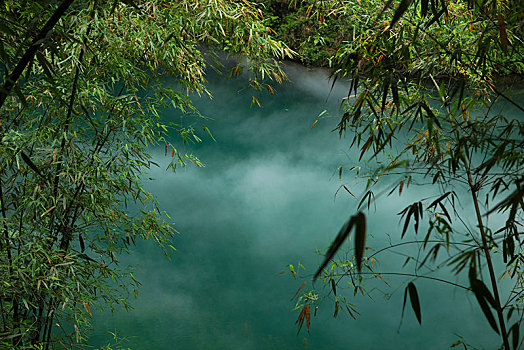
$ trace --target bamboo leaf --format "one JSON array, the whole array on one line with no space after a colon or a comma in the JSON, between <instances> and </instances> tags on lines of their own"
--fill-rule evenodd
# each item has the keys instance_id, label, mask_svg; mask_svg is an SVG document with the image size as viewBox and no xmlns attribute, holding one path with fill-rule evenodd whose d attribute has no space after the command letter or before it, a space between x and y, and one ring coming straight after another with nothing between
<instances>
[{"instance_id":1,"label":"bamboo leaf","mask_svg":"<svg viewBox=\"0 0 524 350\"><path fill-rule=\"evenodd\" d=\"M337 295L336 286L336 284L334 280L335 279L331 279L331 285L333 292L335 296Z\"/></svg>"},{"instance_id":2,"label":"bamboo leaf","mask_svg":"<svg viewBox=\"0 0 524 350\"><path fill-rule=\"evenodd\" d=\"M344 188L349 194L355 198L356 198L354 194L344 185L343 186Z\"/></svg>"},{"instance_id":3,"label":"bamboo leaf","mask_svg":"<svg viewBox=\"0 0 524 350\"><path fill-rule=\"evenodd\" d=\"M475 293L480 293L481 296L488 301L491 306L496 309L497 305L494 298L489 290L482 280L476 279L476 278L471 281L470 280L471 286L472 288Z\"/></svg>"},{"instance_id":4,"label":"bamboo leaf","mask_svg":"<svg viewBox=\"0 0 524 350\"><path fill-rule=\"evenodd\" d=\"M487 289L483 282L475 278L470 280L471 288L478 302L480 307L492 329L498 334L500 334L498 328L497 323L486 300L488 298L489 303L494 302L493 298Z\"/></svg>"},{"instance_id":5,"label":"bamboo leaf","mask_svg":"<svg viewBox=\"0 0 524 350\"><path fill-rule=\"evenodd\" d=\"M398 91L397 81L394 79L391 83L391 90L394 103L396 105L397 109L400 108L399 100L399 96Z\"/></svg>"},{"instance_id":6,"label":"bamboo leaf","mask_svg":"<svg viewBox=\"0 0 524 350\"><path fill-rule=\"evenodd\" d=\"M81 249L82 254L85 250L85 246L83 238L81 234L79 236L79 241Z\"/></svg>"},{"instance_id":7,"label":"bamboo leaf","mask_svg":"<svg viewBox=\"0 0 524 350\"><path fill-rule=\"evenodd\" d=\"M406 11L408 8L411 2L411 0L402 0L397 9L391 21L390 26L391 27L393 27L395 23L399 20Z\"/></svg>"},{"instance_id":8,"label":"bamboo leaf","mask_svg":"<svg viewBox=\"0 0 524 350\"><path fill-rule=\"evenodd\" d=\"M475 295L480 306L485 316L493 330L498 334L499 334L498 326L494 317L490 310L489 306L486 302L479 294L475 293Z\"/></svg>"},{"instance_id":9,"label":"bamboo leaf","mask_svg":"<svg viewBox=\"0 0 524 350\"><path fill-rule=\"evenodd\" d=\"M348 305L346 305L346 308L349 314L352 318L356 320L356 318ZM355 311L357 310L352 310L355 312L358 314L359 313Z\"/></svg>"},{"instance_id":10,"label":"bamboo leaf","mask_svg":"<svg viewBox=\"0 0 524 350\"><path fill-rule=\"evenodd\" d=\"M290 299L292 300L298 295L301 289L305 286L306 282L303 282L303 283L292 298Z\"/></svg>"},{"instance_id":11,"label":"bamboo leaf","mask_svg":"<svg viewBox=\"0 0 524 350\"><path fill-rule=\"evenodd\" d=\"M409 206L408 212L403 228L401 236L401 238L403 238L407 230L411 216L413 215L413 205Z\"/></svg>"},{"instance_id":12,"label":"bamboo leaf","mask_svg":"<svg viewBox=\"0 0 524 350\"><path fill-rule=\"evenodd\" d=\"M388 92L388 91L390 84L390 78L391 77L387 76L384 81L384 86L381 105L381 110L384 110L386 103Z\"/></svg>"},{"instance_id":13,"label":"bamboo leaf","mask_svg":"<svg viewBox=\"0 0 524 350\"><path fill-rule=\"evenodd\" d=\"M354 217L352 216L342 227L336 237L334 241L333 241L325 255L324 261L318 269L314 276L313 280L316 280L322 271L336 253L342 244L348 236L354 224Z\"/></svg>"},{"instance_id":14,"label":"bamboo leaf","mask_svg":"<svg viewBox=\"0 0 524 350\"><path fill-rule=\"evenodd\" d=\"M361 272L361 265L364 252L365 248L366 232L366 218L364 213L360 212L355 216L354 215L356 225L355 246L355 256L357 264L357 270Z\"/></svg>"},{"instance_id":15,"label":"bamboo leaf","mask_svg":"<svg viewBox=\"0 0 524 350\"><path fill-rule=\"evenodd\" d=\"M361 155L360 153L359 161L361 160L364 154L368 148L371 143L372 139L373 141L373 136L370 136L363 146L361 150Z\"/></svg>"},{"instance_id":16,"label":"bamboo leaf","mask_svg":"<svg viewBox=\"0 0 524 350\"><path fill-rule=\"evenodd\" d=\"M306 310L305 314L306 322L306 328L309 333L310 323L310 312L311 314L310 305L308 304L305 306Z\"/></svg>"},{"instance_id":17,"label":"bamboo leaf","mask_svg":"<svg viewBox=\"0 0 524 350\"><path fill-rule=\"evenodd\" d=\"M37 167L31 160L24 152L21 152L21 156L25 163L34 171L39 175L39 176L44 177L40 171Z\"/></svg>"},{"instance_id":18,"label":"bamboo leaf","mask_svg":"<svg viewBox=\"0 0 524 350\"><path fill-rule=\"evenodd\" d=\"M298 318L295 324L298 324L298 329L297 333L298 335L303 325L304 320L305 316L306 306L307 306L306 304L300 313Z\"/></svg>"},{"instance_id":19,"label":"bamboo leaf","mask_svg":"<svg viewBox=\"0 0 524 350\"><path fill-rule=\"evenodd\" d=\"M410 282L407 287L406 289L409 294L411 305L419 323L420 325L421 323L421 312L420 303L417 291L415 286L413 282ZM404 299L404 303L405 305L405 301Z\"/></svg>"}]
</instances>

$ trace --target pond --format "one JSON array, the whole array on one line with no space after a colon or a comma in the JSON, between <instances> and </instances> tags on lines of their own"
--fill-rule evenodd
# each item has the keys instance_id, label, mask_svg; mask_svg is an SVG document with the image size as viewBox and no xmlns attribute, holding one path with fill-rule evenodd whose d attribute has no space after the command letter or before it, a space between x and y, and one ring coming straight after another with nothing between
<instances>
[{"instance_id":1,"label":"pond","mask_svg":"<svg viewBox=\"0 0 524 350\"><path fill-rule=\"evenodd\" d=\"M462 335L468 343L485 348L494 348L499 345L499 338L489 327L473 296L455 288L429 281L417 282L422 305L422 327L408 309L400 325L405 284L393 277L378 285L371 298L348 292L348 297L360 313L355 320L341 312L333 319L333 302L326 301L312 320L309 333L304 329L297 335L297 312L292 297L305 279L294 279L286 266L292 263L297 270L300 262L306 269L300 273L311 276L322 260L317 250L324 251L348 217L356 212L358 202L344 190L335 195L341 184L335 172L340 165L351 167L359 157L348 150L350 137L340 139L334 130L338 121L340 99L347 95L348 83L338 81L332 90L327 71L286 64L291 81L276 87L276 95L258 94L262 107L251 106L253 93L244 78L229 80L214 73L208 77L213 99L201 98L195 101L202 114L211 118L206 124L212 131L216 142L203 134L203 143L187 146L182 152L194 152L206 166L178 168L176 174L165 170L169 160L162 149L153 150L153 157L161 166L148 174L157 180L147 183L148 189L156 195L162 208L170 214L179 233L172 244L177 248L169 262L158 247L143 241L122 262L139 266L141 272L134 274L142 284L139 296L131 301L135 310L95 315L91 345L102 346L111 340L110 332L118 331L118 335L127 339L121 346L139 349L343 349L351 348L382 349L446 349ZM434 195L439 192L430 186L398 197L384 197L368 215L369 246L379 249L400 236L398 212L422 194ZM362 194L366 181L345 175L343 182L356 195ZM381 262L384 267L399 270L405 258L394 254ZM178 118L167 111L166 118ZM323 116L312 126L324 110Z\"/></svg>"}]
</instances>

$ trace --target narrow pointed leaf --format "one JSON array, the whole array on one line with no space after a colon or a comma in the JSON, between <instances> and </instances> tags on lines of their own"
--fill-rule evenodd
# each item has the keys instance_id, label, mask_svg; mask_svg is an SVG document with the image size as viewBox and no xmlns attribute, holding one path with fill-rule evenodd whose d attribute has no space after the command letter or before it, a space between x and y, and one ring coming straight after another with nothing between
<instances>
[{"instance_id":1,"label":"narrow pointed leaf","mask_svg":"<svg viewBox=\"0 0 524 350\"><path fill-rule=\"evenodd\" d=\"M310 323L310 306L308 303L305 308L306 308L305 316L306 318L306 328L309 333Z\"/></svg>"},{"instance_id":2,"label":"narrow pointed leaf","mask_svg":"<svg viewBox=\"0 0 524 350\"><path fill-rule=\"evenodd\" d=\"M411 0L402 0L397 9L391 21L390 26L391 27L399 20L406 11L408 8L411 2Z\"/></svg>"},{"instance_id":3,"label":"narrow pointed leaf","mask_svg":"<svg viewBox=\"0 0 524 350\"><path fill-rule=\"evenodd\" d=\"M335 279L331 279L331 285L333 292L335 296L337 295L336 286L336 284L334 280Z\"/></svg>"},{"instance_id":4,"label":"narrow pointed leaf","mask_svg":"<svg viewBox=\"0 0 524 350\"><path fill-rule=\"evenodd\" d=\"M399 103L399 99L398 88L396 80L393 80L391 83L391 90L394 103L398 109L400 107Z\"/></svg>"},{"instance_id":5,"label":"narrow pointed leaf","mask_svg":"<svg viewBox=\"0 0 524 350\"><path fill-rule=\"evenodd\" d=\"M482 296L477 293L474 293L481 308L485 316L493 330L498 334L500 334L498 328L496 321L493 315L489 306L486 302L482 297Z\"/></svg>"},{"instance_id":6,"label":"narrow pointed leaf","mask_svg":"<svg viewBox=\"0 0 524 350\"><path fill-rule=\"evenodd\" d=\"M355 198L356 198L354 194L344 185L343 186L344 188L349 194Z\"/></svg>"},{"instance_id":7,"label":"narrow pointed leaf","mask_svg":"<svg viewBox=\"0 0 524 350\"><path fill-rule=\"evenodd\" d=\"M301 289L305 286L306 282L303 282L303 283L292 298L290 299L292 300L298 295Z\"/></svg>"},{"instance_id":8,"label":"narrow pointed leaf","mask_svg":"<svg viewBox=\"0 0 524 350\"><path fill-rule=\"evenodd\" d=\"M498 334L500 334L498 328L497 323L487 302L486 303L486 298L489 298L490 303L494 302L493 298L487 289L483 282L477 279L471 279L470 281L471 287L478 302L480 307L492 329Z\"/></svg>"},{"instance_id":9,"label":"narrow pointed leaf","mask_svg":"<svg viewBox=\"0 0 524 350\"><path fill-rule=\"evenodd\" d=\"M366 219L365 215L360 211L355 217L354 215L356 225L355 246L355 256L357 264L357 270L361 272L361 265L365 247L366 233Z\"/></svg>"},{"instance_id":10,"label":"narrow pointed leaf","mask_svg":"<svg viewBox=\"0 0 524 350\"><path fill-rule=\"evenodd\" d=\"M409 209L403 228L401 238L403 238L407 230L409 223L411 217L413 213L413 207L411 206L410 205Z\"/></svg>"},{"instance_id":11,"label":"narrow pointed leaf","mask_svg":"<svg viewBox=\"0 0 524 350\"><path fill-rule=\"evenodd\" d=\"M409 294L411 304L416 316L419 323L420 325L421 323L421 310L420 303L417 291L415 286L412 281L407 285L407 290Z\"/></svg>"},{"instance_id":12,"label":"narrow pointed leaf","mask_svg":"<svg viewBox=\"0 0 524 350\"><path fill-rule=\"evenodd\" d=\"M354 219L352 216L342 227L339 232L337 236L326 253L325 257L323 262L315 274L313 280L316 280L322 271L336 253L342 244L348 236L351 230L354 223Z\"/></svg>"},{"instance_id":13,"label":"narrow pointed leaf","mask_svg":"<svg viewBox=\"0 0 524 350\"><path fill-rule=\"evenodd\" d=\"M497 307L495 300L491 293L487 287L482 280L476 279L474 279L469 282L472 282L471 285L472 290L476 293L479 293L484 299L488 301L491 306L496 309Z\"/></svg>"},{"instance_id":14,"label":"narrow pointed leaf","mask_svg":"<svg viewBox=\"0 0 524 350\"><path fill-rule=\"evenodd\" d=\"M81 249L82 254L85 250L85 246L83 238L81 234L79 236L79 241Z\"/></svg>"},{"instance_id":15,"label":"narrow pointed leaf","mask_svg":"<svg viewBox=\"0 0 524 350\"><path fill-rule=\"evenodd\" d=\"M21 156L24 161L32 170L36 172L39 176L44 177L40 171L37 167L31 160L24 152L21 152Z\"/></svg>"}]
</instances>

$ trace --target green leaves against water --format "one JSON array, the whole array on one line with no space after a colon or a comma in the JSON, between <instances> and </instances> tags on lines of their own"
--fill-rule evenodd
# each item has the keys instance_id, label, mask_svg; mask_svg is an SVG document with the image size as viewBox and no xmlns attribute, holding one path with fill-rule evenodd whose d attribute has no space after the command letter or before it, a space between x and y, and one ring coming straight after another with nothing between
<instances>
[{"instance_id":1,"label":"green leaves against water","mask_svg":"<svg viewBox=\"0 0 524 350\"><path fill-rule=\"evenodd\" d=\"M173 248L171 240L175 232L170 219L143 185L144 172L156 165L150 153L154 146L162 145L171 151L170 167L186 161L202 165L193 155L179 156L177 149L191 140L200 141L193 125L203 120L189 99L192 93L206 93L204 70L214 62L201 47L226 48L250 62L245 67L259 77L280 82L285 76L276 60L292 54L285 44L275 40L250 2L212 1L117 0L113 1L30 1L8 0L0 5L0 60L3 76L0 80L0 219L1 225L0 264L3 268L0 279L0 349L8 342L16 347L50 346L51 337L61 337L61 332L51 332L51 325L62 322L66 316L74 321L75 334L61 339L70 348L82 340L89 325L89 304L128 307L127 296L135 293L138 282L126 268L118 266L118 255L126 252L139 239L149 239L157 243L167 256ZM172 123L161 121L162 110L170 108L178 121ZM212 133L203 125L202 132L213 138Z\"/></svg>"},{"instance_id":2,"label":"green leaves against water","mask_svg":"<svg viewBox=\"0 0 524 350\"><path fill-rule=\"evenodd\" d=\"M361 212L359 212L350 218L342 227L326 253L323 262L314 275L314 279L318 278L322 271L333 258L344 242L348 237L353 227L355 227L355 258L358 271L360 271L365 247L366 233L366 216Z\"/></svg>"},{"instance_id":3,"label":"green leaves against water","mask_svg":"<svg viewBox=\"0 0 524 350\"><path fill-rule=\"evenodd\" d=\"M382 178L388 178L400 188L398 194L406 196L404 182L408 176L417 184L435 191L429 198L416 198L397 210L400 220L400 238L404 240L411 227L416 235L425 223L429 224L424 239L397 244L417 245L420 254L407 256L406 263L415 263L416 271L409 277L433 279L432 273L446 265L454 274L467 273L467 267L475 264L489 267L481 273L472 268L468 286L440 279L456 287L472 291L490 327L501 335L505 350L519 345L521 321L514 324L504 320L503 311L517 308L523 288L519 281L509 294L500 286L502 278L522 279L524 275L521 262L524 257L521 225L524 206L524 152L523 106L509 95L516 89L496 82L496 78L514 73L520 76L524 73L524 51L521 28L524 10L522 1L494 2L487 0L456 2L436 0L389 0L384 3L359 2L358 16L349 16L353 25L351 39L344 42L332 58L335 75L351 78L350 91L342 103L344 109L337 128L340 136L349 135L352 161L372 167L371 161L377 161L376 168L368 172L366 190L358 199L358 208L375 202L375 191L379 195L376 184ZM341 280L345 277L350 285L361 288L350 262L342 259L331 265L329 276L337 276L337 298L341 295ZM315 278L329 264L357 222L354 215L341 229L329 248ZM405 290L403 311L408 299L417 319L421 323L421 306L415 283L410 281ZM362 235L355 231L355 269L360 271L363 251ZM495 274L496 257L507 266L499 280ZM495 112L500 101L504 101L514 110ZM348 5L336 13L342 16L355 12ZM396 248L397 242L385 247L379 247L378 252ZM394 194L397 187L391 186L389 195ZM434 87L428 88L426 82L433 82ZM379 275L379 270L370 274Z\"/></svg>"}]
</instances>

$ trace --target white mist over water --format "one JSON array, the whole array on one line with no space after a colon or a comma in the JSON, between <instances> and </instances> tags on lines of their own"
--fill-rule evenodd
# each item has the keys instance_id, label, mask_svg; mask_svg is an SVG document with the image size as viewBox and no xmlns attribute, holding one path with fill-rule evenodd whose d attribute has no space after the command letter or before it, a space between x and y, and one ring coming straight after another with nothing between
<instances>
[{"instance_id":1,"label":"white mist over water","mask_svg":"<svg viewBox=\"0 0 524 350\"><path fill-rule=\"evenodd\" d=\"M383 293L373 293L373 298L348 295L361 314L355 321L342 312L333 320L333 303L327 299L312 321L309 335L304 328L298 336L295 323L298 313L290 299L304 280L294 280L289 273L279 274L287 264L301 262L312 275L323 258L314 252L325 249L348 217L356 212L358 201L343 190L333 198L341 183L333 173L339 165L354 166L358 157L348 150L348 141L331 132L338 122L340 98L347 96L348 82L337 83L330 94L331 83L325 70L311 70L291 64L286 67L292 82L276 87L277 95L261 95L262 108L250 107L252 93L244 79L226 80L213 74L209 77L213 100L202 98L196 102L202 114L213 119L205 124L211 129L217 142L204 137L205 142L187 147L206 164L205 168L188 167L177 170L176 174L164 170L169 160L163 149L153 150L153 157L161 166L148 174L157 180L148 184L149 190L157 196L161 207L171 215L179 232L173 243L177 250L169 262L151 242L139 242L130 256L121 258L125 263L137 264L144 273L135 274L142 284L141 295L133 301L134 311L96 316L92 345L104 345L108 340L107 331L119 330L119 335L130 339L122 346L141 349L346 349L355 347L366 349L447 349L461 334L468 342L488 348L495 348L499 342L479 310L473 297L448 286L426 281L417 281L422 307L423 326L419 326L409 309L398 333L404 287L396 278L388 278L389 288L385 283L378 286ZM406 192L401 196L384 197L368 215L369 245L378 249L387 244L390 236L396 239L400 236L397 213L422 194L435 195L437 191L430 187ZM366 180L357 180L346 176L343 180L356 196L362 193ZM380 263L387 269L403 263L405 257L392 255ZM310 128L323 110L327 110L326 117ZM166 111L166 118L177 118ZM383 294L393 294L388 301ZM315 287L322 288L321 281Z\"/></svg>"}]
</instances>

